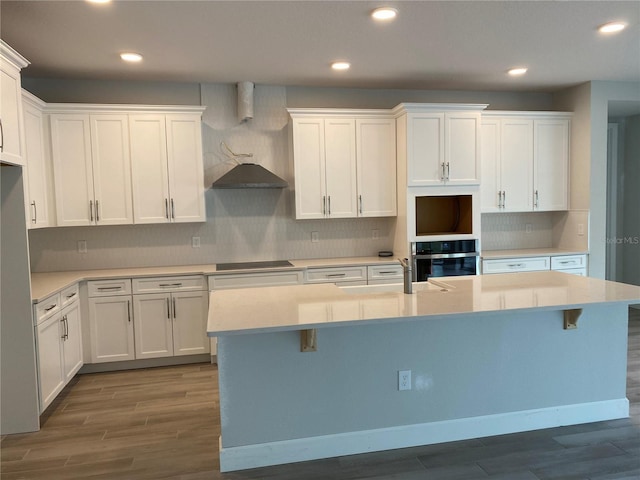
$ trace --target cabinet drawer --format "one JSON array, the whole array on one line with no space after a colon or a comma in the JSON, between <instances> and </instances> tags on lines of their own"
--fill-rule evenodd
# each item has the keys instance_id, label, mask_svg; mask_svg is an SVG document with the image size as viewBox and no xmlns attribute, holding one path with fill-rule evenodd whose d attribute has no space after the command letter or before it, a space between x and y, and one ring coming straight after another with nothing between
<instances>
[{"instance_id":1,"label":"cabinet drawer","mask_svg":"<svg viewBox=\"0 0 640 480\"><path fill-rule=\"evenodd\" d=\"M509 259L482 260L482 273L486 274L503 273L520 272L541 271L550 269L550 257L546 256L542 257L513 258Z\"/></svg>"},{"instance_id":2,"label":"cabinet drawer","mask_svg":"<svg viewBox=\"0 0 640 480\"><path fill-rule=\"evenodd\" d=\"M306 271L305 283L332 283L349 281L347 282L367 280L367 266L355 266L353 267L343 267L321 268L311 268Z\"/></svg>"},{"instance_id":3,"label":"cabinet drawer","mask_svg":"<svg viewBox=\"0 0 640 480\"><path fill-rule=\"evenodd\" d=\"M193 291L206 290L204 276L200 275L194 275L192 276L158 277L148 278L139 278L133 279L133 293L136 294L165 292L168 291Z\"/></svg>"},{"instance_id":4,"label":"cabinet drawer","mask_svg":"<svg viewBox=\"0 0 640 480\"><path fill-rule=\"evenodd\" d=\"M131 279L112 279L114 280L91 281L88 282L88 297L97 297L119 295L130 295L132 291L131 283Z\"/></svg>"},{"instance_id":5,"label":"cabinet drawer","mask_svg":"<svg viewBox=\"0 0 640 480\"><path fill-rule=\"evenodd\" d=\"M572 268L568 269L557 269L554 271L576 275L583 276L587 276L587 272L586 268Z\"/></svg>"},{"instance_id":6,"label":"cabinet drawer","mask_svg":"<svg viewBox=\"0 0 640 480\"><path fill-rule=\"evenodd\" d=\"M46 298L35 305L35 324L38 325L55 314L60 311L61 307L61 297L59 293L57 293Z\"/></svg>"},{"instance_id":7,"label":"cabinet drawer","mask_svg":"<svg viewBox=\"0 0 640 480\"><path fill-rule=\"evenodd\" d=\"M582 268L586 268L587 255L567 255L565 256L555 256L551 257L551 269L554 270L569 269Z\"/></svg>"},{"instance_id":8,"label":"cabinet drawer","mask_svg":"<svg viewBox=\"0 0 640 480\"><path fill-rule=\"evenodd\" d=\"M65 307L65 306L77 301L79 297L79 288L77 283L61 291L60 295L61 303L61 307Z\"/></svg>"},{"instance_id":9,"label":"cabinet drawer","mask_svg":"<svg viewBox=\"0 0 640 480\"><path fill-rule=\"evenodd\" d=\"M383 265L367 266L368 282L388 279L391 280L403 279L403 270L401 265L391 264L387 265Z\"/></svg>"},{"instance_id":10,"label":"cabinet drawer","mask_svg":"<svg viewBox=\"0 0 640 480\"><path fill-rule=\"evenodd\" d=\"M271 286L294 285L302 283L302 271L287 271L283 272L271 272L244 274L212 275L208 277L209 290Z\"/></svg>"}]
</instances>

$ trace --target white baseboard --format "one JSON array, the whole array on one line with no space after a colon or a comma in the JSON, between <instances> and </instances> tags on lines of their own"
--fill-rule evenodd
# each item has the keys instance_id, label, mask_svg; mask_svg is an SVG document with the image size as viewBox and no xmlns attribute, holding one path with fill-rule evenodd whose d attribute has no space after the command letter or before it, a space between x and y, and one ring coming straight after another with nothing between
<instances>
[{"instance_id":1,"label":"white baseboard","mask_svg":"<svg viewBox=\"0 0 640 480\"><path fill-rule=\"evenodd\" d=\"M250 445L223 448L220 440L220 466L222 472L326 458L439 443L569 425L624 418L629 417L629 403L627 398L620 399L530 410L428 423L401 426L312 437Z\"/></svg>"}]
</instances>

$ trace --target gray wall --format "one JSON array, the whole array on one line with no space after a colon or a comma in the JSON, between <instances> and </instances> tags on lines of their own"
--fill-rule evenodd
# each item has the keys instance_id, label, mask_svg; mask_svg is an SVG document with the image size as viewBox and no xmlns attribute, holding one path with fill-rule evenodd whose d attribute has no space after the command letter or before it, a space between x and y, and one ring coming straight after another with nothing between
<instances>
[{"instance_id":1,"label":"gray wall","mask_svg":"<svg viewBox=\"0 0 640 480\"><path fill-rule=\"evenodd\" d=\"M1 265L0 292L0 434L6 434L39 430L39 413L34 331L31 312L29 261L26 240L24 198L22 168L3 165L0 169L1 195L0 261Z\"/></svg>"},{"instance_id":2,"label":"gray wall","mask_svg":"<svg viewBox=\"0 0 640 480\"><path fill-rule=\"evenodd\" d=\"M32 272L112 267L213 263L287 258L292 259L376 255L379 250L392 248L395 218L294 221L292 189L281 191L266 190L238 191L206 190L207 223L198 224L48 228L29 231ZM441 102L490 103L490 108L521 110L550 110L552 95L532 93L384 90L312 88L257 85L255 90L254 119L240 125L236 119L236 87L232 84L166 84L135 82L103 82L30 79L24 83L28 90L49 102L67 102L177 104L202 104L208 107L203 117L203 145L206 186L231 167L219 148L223 139L235 152L253 152L256 161L292 182L293 173L289 160L288 107L390 108L401 102ZM88 254L77 254L77 240L87 240ZM191 236L201 237L201 249L191 248ZM320 242L311 243L311 231L319 232ZM372 240L373 229L379 230L379 239Z\"/></svg>"},{"instance_id":3,"label":"gray wall","mask_svg":"<svg viewBox=\"0 0 640 480\"><path fill-rule=\"evenodd\" d=\"M623 161L623 165L620 165L623 177L623 198L622 237L623 241L621 246L622 264L622 273L621 282L640 285L640 114L632 117L627 117L625 123L625 141Z\"/></svg>"}]
</instances>

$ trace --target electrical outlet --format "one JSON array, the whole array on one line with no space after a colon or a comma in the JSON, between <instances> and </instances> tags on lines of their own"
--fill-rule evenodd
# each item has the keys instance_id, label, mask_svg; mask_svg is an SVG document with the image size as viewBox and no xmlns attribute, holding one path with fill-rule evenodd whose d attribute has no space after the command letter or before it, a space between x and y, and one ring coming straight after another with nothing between
<instances>
[{"instance_id":1,"label":"electrical outlet","mask_svg":"<svg viewBox=\"0 0 640 480\"><path fill-rule=\"evenodd\" d=\"M192 248L200 248L200 237L196 236L192 237Z\"/></svg>"},{"instance_id":2,"label":"electrical outlet","mask_svg":"<svg viewBox=\"0 0 640 480\"><path fill-rule=\"evenodd\" d=\"M532 231L532 224L528 223L526 224L525 225L525 232L527 233L531 233Z\"/></svg>"},{"instance_id":3,"label":"electrical outlet","mask_svg":"<svg viewBox=\"0 0 640 480\"><path fill-rule=\"evenodd\" d=\"M373 229L372 232L372 238L373 240L377 240L379 237L379 230L377 229Z\"/></svg>"},{"instance_id":4,"label":"electrical outlet","mask_svg":"<svg viewBox=\"0 0 640 480\"><path fill-rule=\"evenodd\" d=\"M577 233L579 236L583 236L584 234L584 224L578 224L577 227Z\"/></svg>"},{"instance_id":5,"label":"electrical outlet","mask_svg":"<svg viewBox=\"0 0 640 480\"><path fill-rule=\"evenodd\" d=\"M315 243L319 242L319 235L317 231L312 231L311 234L311 240L314 244Z\"/></svg>"},{"instance_id":6,"label":"electrical outlet","mask_svg":"<svg viewBox=\"0 0 640 480\"><path fill-rule=\"evenodd\" d=\"M400 391L407 390L411 390L412 386L411 375L411 370L398 371L398 390Z\"/></svg>"},{"instance_id":7,"label":"electrical outlet","mask_svg":"<svg viewBox=\"0 0 640 480\"><path fill-rule=\"evenodd\" d=\"M77 242L77 249L78 253L84 254L82 253L87 253L87 241L85 240L81 240Z\"/></svg>"}]
</instances>

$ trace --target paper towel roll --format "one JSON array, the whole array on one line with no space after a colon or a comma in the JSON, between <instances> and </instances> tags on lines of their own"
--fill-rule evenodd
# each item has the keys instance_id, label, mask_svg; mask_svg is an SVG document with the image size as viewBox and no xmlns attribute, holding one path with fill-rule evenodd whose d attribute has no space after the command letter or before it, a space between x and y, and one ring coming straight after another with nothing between
<instances>
[{"instance_id":1,"label":"paper towel roll","mask_svg":"<svg viewBox=\"0 0 640 480\"><path fill-rule=\"evenodd\" d=\"M245 121L253 118L253 102L254 84L251 82L239 82L237 85L238 92L237 105L237 109L238 119L241 123Z\"/></svg>"}]
</instances>

